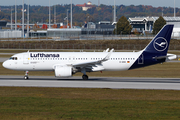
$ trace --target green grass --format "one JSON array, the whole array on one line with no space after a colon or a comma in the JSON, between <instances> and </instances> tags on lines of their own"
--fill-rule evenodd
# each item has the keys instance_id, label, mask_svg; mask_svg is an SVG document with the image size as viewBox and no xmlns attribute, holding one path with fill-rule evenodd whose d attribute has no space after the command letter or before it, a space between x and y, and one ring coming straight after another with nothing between
<instances>
[{"instance_id":1,"label":"green grass","mask_svg":"<svg viewBox=\"0 0 180 120\"><path fill-rule=\"evenodd\" d=\"M0 118L7 120L17 120L21 119L23 120L30 119L34 120L39 119L47 120L49 119L56 120L60 119L65 120L71 119L76 120L113 120L140 119L144 120L145 119L149 120L156 119L168 119L175 120L180 119L180 113L179 115L180 107L180 91L152 90L126 90L104 89L92 89L54 88L30 88L8 87L0 87Z\"/></svg>"},{"instance_id":2,"label":"green grass","mask_svg":"<svg viewBox=\"0 0 180 120\"><path fill-rule=\"evenodd\" d=\"M46 41L0 41L0 48L11 48L22 49L26 48L37 49L94 49L96 50L101 49L101 50L109 48L115 48L115 50L141 50L148 45L148 43L152 40L79 40L61 41L48 41L44 40ZM180 50L180 45L179 47L180 41L180 40L173 40L172 38L169 48L171 50Z\"/></svg>"}]
</instances>

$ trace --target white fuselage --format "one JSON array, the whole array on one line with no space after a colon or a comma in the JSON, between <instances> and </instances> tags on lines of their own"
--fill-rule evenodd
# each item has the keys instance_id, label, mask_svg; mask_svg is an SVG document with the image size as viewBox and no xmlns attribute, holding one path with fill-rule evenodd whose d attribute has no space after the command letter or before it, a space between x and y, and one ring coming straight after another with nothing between
<instances>
[{"instance_id":1,"label":"white fuselage","mask_svg":"<svg viewBox=\"0 0 180 120\"><path fill-rule=\"evenodd\" d=\"M16 54L11 58L17 58L15 59L10 59L4 62L3 65L6 68L14 70L27 71L50 71L54 70L54 66L57 65L65 65L70 66L76 64L87 63L95 61L101 60L107 56L105 55L109 54L105 52L25 52L27 53L22 53ZM141 54L143 52L113 52L108 60L101 63L103 64L94 66L92 66L92 71L115 71L128 70Z\"/></svg>"}]
</instances>

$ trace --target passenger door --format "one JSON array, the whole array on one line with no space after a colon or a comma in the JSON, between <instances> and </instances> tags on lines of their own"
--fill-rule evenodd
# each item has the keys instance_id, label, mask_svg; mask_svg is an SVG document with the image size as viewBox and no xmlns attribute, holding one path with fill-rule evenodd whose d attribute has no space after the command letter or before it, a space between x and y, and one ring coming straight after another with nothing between
<instances>
[{"instance_id":1,"label":"passenger door","mask_svg":"<svg viewBox=\"0 0 180 120\"><path fill-rule=\"evenodd\" d=\"M23 64L29 64L29 54L27 53L23 55Z\"/></svg>"}]
</instances>

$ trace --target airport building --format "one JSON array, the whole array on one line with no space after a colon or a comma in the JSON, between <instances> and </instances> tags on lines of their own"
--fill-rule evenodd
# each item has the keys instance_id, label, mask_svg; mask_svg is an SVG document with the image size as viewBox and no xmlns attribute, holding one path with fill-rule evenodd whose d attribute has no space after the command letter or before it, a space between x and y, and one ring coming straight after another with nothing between
<instances>
[{"instance_id":1,"label":"airport building","mask_svg":"<svg viewBox=\"0 0 180 120\"><path fill-rule=\"evenodd\" d=\"M81 7L83 11L87 11L87 10L92 8L96 6L92 5L93 4L89 1L86 5L86 3L82 4L78 4L75 6Z\"/></svg>"},{"instance_id":2,"label":"airport building","mask_svg":"<svg viewBox=\"0 0 180 120\"><path fill-rule=\"evenodd\" d=\"M103 35L113 35L113 32L115 28L115 24L113 24L109 21L100 21L100 22L96 24L92 22L89 22L82 27L82 32L81 33L82 35L87 34Z\"/></svg>"},{"instance_id":3,"label":"airport building","mask_svg":"<svg viewBox=\"0 0 180 120\"><path fill-rule=\"evenodd\" d=\"M81 35L81 29L75 28L74 29L66 28L62 29L64 28L60 29L56 29L52 28L54 29L47 29L47 36L50 37L61 37L62 38L66 36L77 36Z\"/></svg>"},{"instance_id":4,"label":"airport building","mask_svg":"<svg viewBox=\"0 0 180 120\"><path fill-rule=\"evenodd\" d=\"M142 32L142 33L146 31L148 32L152 32L152 29L155 22L159 17L136 17L132 18L129 18L128 20L132 26L133 28L133 30L132 31L136 29L137 30L140 32ZM178 29L179 28L180 30L180 17L162 17L166 20L167 24L174 24L174 29Z\"/></svg>"},{"instance_id":5,"label":"airport building","mask_svg":"<svg viewBox=\"0 0 180 120\"><path fill-rule=\"evenodd\" d=\"M2 29L2 27L6 27L7 23L6 21L0 20L0 29Z\"/></svg>"},{"instance_id":6,"label":"airport building","mask_svg":"<svg viewBox=\"0 0 180 120\"><path fill-rule=\"evenodd\" d=\"M21 37L21 31L16 31L12 30L2 29L2 28L7 26L7 22L5 21L0 21L0 38L17 38Z\"/></svg>"},{"instance_id":7,"label":"airport building","mask_svg":"<svg viewBox=\"0 0 180 120\"><path fill-rule=\"evenodd\" d=\"M147 17L136 17L134 18L129 18L128 20L132 26L133 28L132 32L133 31L135 30L135 29L140 32L149 31L153 30L152 29L152 27L155 21L153 18Z\"/></svg>"}]
</instances>

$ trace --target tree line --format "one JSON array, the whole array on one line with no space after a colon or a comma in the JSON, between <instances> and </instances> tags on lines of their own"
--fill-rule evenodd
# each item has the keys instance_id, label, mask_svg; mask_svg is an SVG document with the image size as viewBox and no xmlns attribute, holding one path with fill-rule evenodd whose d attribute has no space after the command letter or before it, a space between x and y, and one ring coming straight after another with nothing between
<instances>
[{"instance_id":1,"label":"tree line","mask_svg":"<svg viewBox=\"0 0 180 120\"><path fill-rule=\"evenodd\" d=\"M102 5L98 6L96 6L91 9L86 10L88 11L83 11L82 8L73 5L73 25L82 26L84 23L89 21L93 22L106 21L112 21L113 19L113 6L100 4ZM117 21L123 16L127 17L126 18L138 16L161 16L163 10L163 15L166 16L173 16L174 9L170 7L156 7L141 5L136 6L132 5L128 6L122 5L117 5L116 7L117 17ZM48 23L49 19L49 7L47 6L30 6L30 23L34 23L34 24L38 22ZM67 15L67 10L70 9L70 5L66 4L68 5L56 5L56 22L58 23L63 22L66 20L64 19ZM14 9L14 7L15 6L0 6L1 9L0 14L0 20L5 20L9 22L10 22L11 16L11 8ZM17 18L18 22L22 22L21 21L22 12L21 14L22 5L18 5L17 8L17 13L18 17ZM51 6L51 12L52 24L54 21L54 6ZM180 15L180 11L179 8L176 8L177 16ZM27 5L25 5L25 9L27 9ZM14 17L14 10L13 11L13 19ZM26 17L25 19L26 22ZM26 12L25 15L26 16Z\"/></svg>"}]
</instances>

